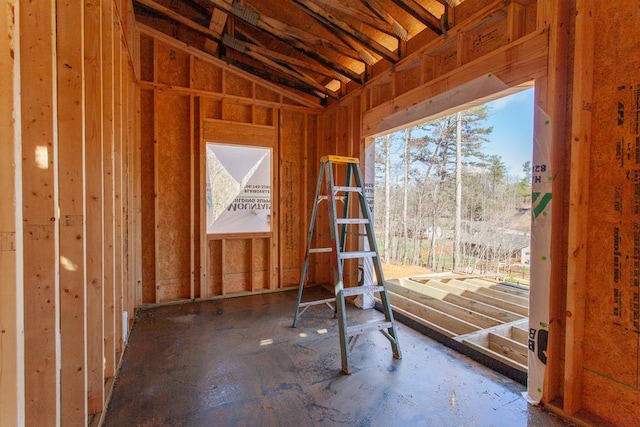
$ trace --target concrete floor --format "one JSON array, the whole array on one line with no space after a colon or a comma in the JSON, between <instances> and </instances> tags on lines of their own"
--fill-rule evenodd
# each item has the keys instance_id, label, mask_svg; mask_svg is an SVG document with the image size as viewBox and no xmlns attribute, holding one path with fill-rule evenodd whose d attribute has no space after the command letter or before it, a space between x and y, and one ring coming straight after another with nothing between
<instances>
[{"instance_id":1,"label":"concrete floor","mask_svg":"<svg viewBox=\"0 0 640 427\"><path fill-rule=\"evenodd\" d=\"M304 313L296 329L291 328L296 296L293 291L221 300L160 307L139 311L104 420L106 426L395 426L566 426L565 422L540 408L528 405L522 396L523 386L447 348L403 325L397 324L403 360L393 360L389 341L377 331L358 337L351 351L352 375L341 374L336 321L327 306L314 306ZM374 310L363 311L349 305L350 324L382 315Z\"/></svg>"}]
</instances>

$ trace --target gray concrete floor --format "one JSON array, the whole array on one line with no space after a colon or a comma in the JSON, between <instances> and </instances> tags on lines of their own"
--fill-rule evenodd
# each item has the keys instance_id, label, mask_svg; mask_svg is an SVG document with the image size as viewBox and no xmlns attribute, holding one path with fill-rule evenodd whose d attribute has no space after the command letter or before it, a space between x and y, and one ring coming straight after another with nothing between
<instances>
[{"instance_id":1,"label":"gray concrete floor","mask_svg":"<svg viewBox=\"0 0 640 427\"><path fill-rule=\"evenodd\" d=\"M137 316L104 420L105 426L491 426L565 426L565 422L541 408L528 405L522 396L523 386L398 323L399 337L403 360L393 359L389 341L377 331L357 337L351 352L351 375L342 375L336 322L327 306L314 306L304 313L296 329L291 327L296 295L293 291L254 296L160 307L140 311ZM363 311L351 306L348 311L350 324L381 316L374 310Z\"/></svg>"}]
</instances>

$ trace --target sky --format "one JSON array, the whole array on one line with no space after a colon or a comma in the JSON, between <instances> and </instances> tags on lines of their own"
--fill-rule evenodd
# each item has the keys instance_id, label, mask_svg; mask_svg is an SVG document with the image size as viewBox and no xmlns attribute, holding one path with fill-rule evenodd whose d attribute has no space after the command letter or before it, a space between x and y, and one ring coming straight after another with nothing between
<instances>
[{"instance_id":1,"label":"sky","mask_svg":"<svg viewBox=\"0 0 640 427\"><path fill-rule=\"evenodd\" d=\"M523 177L522 165L532 159L533 131L534 90L533 88L490 102L490 116L487 124L494 127L493 132L489 137L490 141L485 147L487 153L500 155L508 170L510 176Z\"/></svg>"}]
</instances>

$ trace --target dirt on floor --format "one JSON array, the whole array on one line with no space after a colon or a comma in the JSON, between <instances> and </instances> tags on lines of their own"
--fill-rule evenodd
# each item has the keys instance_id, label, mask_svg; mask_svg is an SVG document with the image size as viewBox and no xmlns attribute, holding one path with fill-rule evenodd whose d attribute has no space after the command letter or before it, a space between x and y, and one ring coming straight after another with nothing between
<instances>
[{"instance_id":1,"label":"dirt on floor","mask_svg":"<svg viewBox=\"0 0 640 427\"><path fill-rule=\"evenodd\" d=\"M385 279L400 278L412 276L423 275L434 273L431 269L425 267L409 265L402 265L382 264L383 272Z\"/></svg>"}]
</instances>

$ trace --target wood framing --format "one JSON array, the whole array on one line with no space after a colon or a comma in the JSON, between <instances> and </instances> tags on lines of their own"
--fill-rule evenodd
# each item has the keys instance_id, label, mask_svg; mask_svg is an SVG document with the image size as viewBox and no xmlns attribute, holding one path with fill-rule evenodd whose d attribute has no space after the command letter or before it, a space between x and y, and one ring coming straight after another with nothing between
<instances>
[{"instance_id":1,"label":"wood framing","mask_svg":"<svg viewBox=\"0 0 640 427\"><path fill-rule=\"evenodd\" d=\"M0 100L0 132L3 136L0 146L4 154L0 160L0 201L0 270L3 276L3 283L0 287L0 323L2 327L0 339L0 410L3 422L12 425L21 425L25 423L24 334L24 309L22 233L21 178L21 135L19 116L19 84L20 70L19 66L20 50L19 26L14 25L20 18L15 1L1 1L0 9L7 11L0 18L0 34L5 35L0 40L0 57L5 58L0 64L0 74L4 77L0 82L0 91L3 95Z\"/></svg>"},{"instance_id":2,"label":"wood framing","mask_svg":"<svg viewBox=\"0 0 640 427\"><path fill-rule=\"evenodd\" d=\"M59 220L56 194L55 159L58 146L58 136L56 129L57 111L55 61L55 1L20 4L20 28L39 28L42 32L23 32L20 38L20 86L21 98L22 200L24 244L23 278L25 286L24 303L25 423L33 425L55 425L60 418L60 349L59 345L60 323L60 314L58 234Z\"/></svg>"},{"instance_id":3,"label":"wood framing","mask_svg":"<svg viewBox=\"0 0 640 427\"><path fill-rule=\"evenodd\" d=\"M185 6L147 0L25 1L1 0L0 126L2 137L0 205L1 337L0 414L11 425L83 425L99 423L138 306L269 292L296 287L299 280L320 157L330 153L366 159L365 148L377 136L423 119L429 102L453 103L432 113L436 115L457 107L453 94L484 78L499 83L480 95L467 94L466 106L535 85L535 110L547 116L552 127L553 200L548 351L542 403L567 417L596 424L628 425L639 419L640 249L640 55L640 10L634 1L467 0L453 7L450 2L370 1L370 10L337 1L298 0L308 12L294 8L310 27L306 31L265 14L253 15L227 1L200 2L198 22L175 16ZM522 367L527 332L510 324L528 315L523 293L478 279L443 277L418 284L399 282L392 298L399 312L447 336L473 333L488 326L493 330L464 338ZM206 142L269 147L272 151L270 232L207 234ZM318 254L309 266L310 284L332 283L328 254ZM325 212L320 209L314 239L319 247L330 241ZM345 280L354 285L360 280L356 263L345 263ZM148 6L165 17L138 16ZM259 78L266 75L308 93ZM441 22L423 12L443 11ZM349 236L348 246L358 245L358 236ZM341 28L338 38L325 28ZM138 23L138 17L164 31Z\"/></svg>"}]
</instances>

